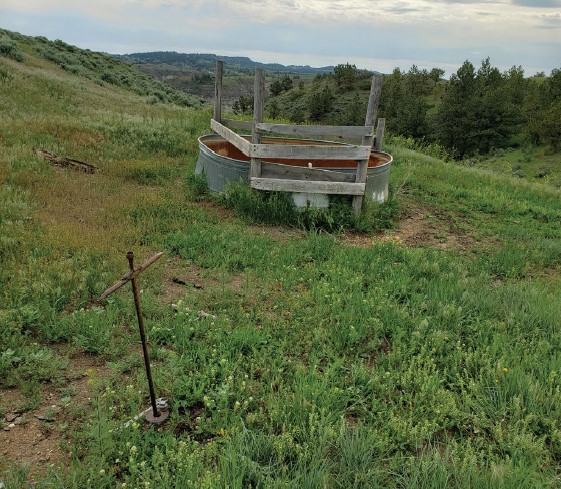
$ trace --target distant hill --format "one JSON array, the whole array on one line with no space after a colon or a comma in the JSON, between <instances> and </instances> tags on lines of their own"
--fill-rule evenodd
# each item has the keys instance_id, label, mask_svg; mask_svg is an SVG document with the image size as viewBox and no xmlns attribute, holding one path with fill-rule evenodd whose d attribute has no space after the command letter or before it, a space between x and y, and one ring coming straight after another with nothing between
<instances>
[{"instance_id":1,"label":"distant hill","mask_svg":"<svg viewBox=\"0 0 561 489\"><path fill-rule=\"evenodd\" d=\"M109 85L120 87L143 97L150 103L170 103L182 106L200 107L205 103L200 97L180 91L155 79L147 74L142 73L134 67L108 54L82 49L59 40L52 41L42 36L32 37L0 28L0 56L6 57L16 61L24 61L24 54L44 59L53 63L66 72L92 81L100 85Z\"/></svg>"},{"instance_id":2,"label":"distant hill","mask_svg":"<svg viewBox=\"0 0 561 489\"><path fill-rule=\"evenodd\" d=\"M254 61L247 57L238 57L220 56L213 54L180 53L173 51L156 51L158 52L136 53L121 55L115 55L115 57L131 64L163 64L181 67L182 68L192 68L199 71L206 70L214 70L215 64L217 60L221 60L225 62L228 70L236 72L253 72L256 68L260 68L270 72L282 73L307 74L324 74L333 72L335 66L326 66L317 68L307 65L303 66L293 65L286 66L278 63L262 63Z\"/></svg>"}]
</instances>

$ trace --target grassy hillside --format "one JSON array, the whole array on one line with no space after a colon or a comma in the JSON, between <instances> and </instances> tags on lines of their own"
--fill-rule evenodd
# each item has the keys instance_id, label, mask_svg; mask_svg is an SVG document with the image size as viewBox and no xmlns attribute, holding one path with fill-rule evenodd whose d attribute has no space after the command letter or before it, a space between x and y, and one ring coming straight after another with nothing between
<instances>
[{"instance_id":1,"label":"grassy hillside","mask_svg":"<svg viewBox=\"0 0 561 489\"><path fill-rule=\"evenodd\" d=\"M25 55L42 58L55 64L67 72L92 81L103 86L112 85L125 88L139 95L144 96L149 103L167 102L183 106L201 107L203 102L200 98L177 91L167 85L156 81L150 76L141 73L126 63L118 60L110 55L86 50L67 44L61 40L51 41L43 37L34 37L22 35L18 33L0 29L0 54L15 61L22 61L26 59Z\"/></svg>"},{"instance_id":2,"label":"grassy hillside","mask_svg":"<svg viewBox=\"0 0 561 489\"><path fill-rule=\"evenodd\" d=\"M395 157L392 173L393 196L403 211L396 229L373 235L302 232L296 228L255 226L238 217L207 195L193 174L198 135L209 131L210 111L165 104L151 104L130 90L83 77L37 55L18 43L22 58L0 56L0 249L0 405L4 429L0 433L0 477L7 488L118 487L557 487L561 452L561 302L561 192L557 189L450 164L395 143L387 148ZM85 307L129 268L124 253L133 249L139 263L160 249L166 256L141 276L142 302L153 358L153 374L158 392L171 400L170 421L162 428L123 424L148 405L130 290L122 289L100 307ZM52 166L33 153L36 147L97 165L98 172L89 174Z\"/></svg>"}]
</instances>

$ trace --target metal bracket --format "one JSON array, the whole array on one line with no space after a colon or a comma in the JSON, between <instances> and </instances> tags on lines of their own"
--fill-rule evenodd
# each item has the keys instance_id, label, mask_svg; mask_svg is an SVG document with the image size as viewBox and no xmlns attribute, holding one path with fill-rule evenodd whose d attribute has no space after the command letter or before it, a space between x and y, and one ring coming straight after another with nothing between
<instances>
[{"instance_id":1,"label":"metal bracket","mask_svg":"<svg viewBox=\"0 0 561 489\"><path fill-rule=\"evenodd\" d=\"M123 426L123 428L128 428L132 423L137 422L142 418L145 418L145 421L149 423L159 425L166 421L170 414L168 402L166 398L163 397L156 399L156 405L159 416L155 417L153 414L153 410L151 406L146 409L130 420L126 422Z\"/></svg>"},{"instance_id":2,"label":"metal bracket","mask_svg":"<svg viewBox=\"0 0 561 489\"><path fill-rule=\"evenodd\" d=\"M145 418L146 422L153 424L159 425L166 421L170 413L168 405L167 399L162 397L156 400L156 404L158 416L154 416L151 407L145 411Z\"/></svg>"}]
</instances>

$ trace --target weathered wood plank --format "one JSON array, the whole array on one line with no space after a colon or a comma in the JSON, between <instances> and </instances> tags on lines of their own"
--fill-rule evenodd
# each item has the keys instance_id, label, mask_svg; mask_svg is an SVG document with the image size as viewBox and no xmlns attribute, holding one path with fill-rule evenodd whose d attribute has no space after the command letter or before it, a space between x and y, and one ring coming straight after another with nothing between
<instances>
[{"instance_id":1,"label":"weathered wood plank","mask_svg":"<svg viewBox=\"0 0 561 489\"><path fill-rule=\"evenodd\" d=\"M257 129L257 124L262 123L263 122L265 99L265 74L264 70L259 68L255 70L254 89L254 115L252 129L252 141L254 145L259 145L261 142L261 134ZM251 155L250 172L250 177L261 177L261 161L257 155Z\"/></svg>"},{"instance_id":2,"label":"weathered wood plank","mask_svg":"<svg viewBox=\"0 0 561 489\"><path fill-rule=\"evenodd\" d=\"M223 73L223 62L218 60L216 62L215 85L214 109L214 113L213 117L217 122L221 122L222 100Z\"/></svg>"},{"instance_id":3,"label":"weathered wood plank","mask_svg":"<svg viewBox=\"0 0 561 489\"><path fill-rule=\"evenodd\" d=\"M355 180L355 173L346 173L321 169L308 168L304 167L298 167L275 163L262 162L262 178L268 178L287 179L294 180L317 181L342 182L353 183Z\"/></svg>"},{"instance_id":4,"label":"weathered wood plank","mask_svg":"<svg viewBox=\"0 0 561 489\"><path fill-rule=\"evenodd\" d=\"M252 140L255 145L261 142L261 134L257 131L256 126L263 122L265 99L265 74L264 70L259 68L255 70L254 89L254 102L253 123Z\"/></svg>"},{"instance_id":5,"label":"weathered wood plank","mask_svg":"<svg viewBox=\"0 0 561 489\"><path fill-rule=\"evenodd\" d=\"M379 76L374 76L372 80L371 88L365 121L365 126L373 126L376 120L378 108L381 96L383 81L383 77ZM373 134L370 136L366 136L363 140L363 145L372 144Z\"/></svg>"},{"instance_id":6,"label":"weathered wood plank","mask_svg":"<svg viewBox=\"0 0 561 489\"><path fill-rule=\"evenodd\" d=\"M374 128L371 126L364 127L358 126L322 126L304 125L278 124L260 123L256 125L256 130L263 132L272 132L285 135L294 135L318 137L336 137L341 139L352 138L361 138L365 136L372 136Z\"/></svg>"},{"instance_id":7,"label":"weathered wood plank","mask_svg":"<svg viewBox=\"0 0 561 489\"><path fill-rule=\"evenodd\" d=\"M319 159L326 160L337 160L344 159L357 160L368 159L370 155L370 146L343 145L284 145L254 144L250 152L250 156L256 158L275 158L315 160Z\"/></svg>"},{"instance_id":8,"label":"weathered wood plank","mask_svg":"<svg viewBox=\"0 0 561 489\"><path fill-rule=\"evenodd\" d=\"M215 120L211 120L211 129L221 136L240 150L244 154L248 157L253 146L252 146L251 142L245 139L241 136L234 132Z\"/></svg>"},{"instance_id":9,"label":"weathered wood plank","mask_svg":"<svg viewBox=\"0 0 561 489\"><path fill-rule=\"evenodd\" d=\"M375 151L380 151L382 147L383 138L384 134L386 118L380 118L377 125L376 132L375 143L374 147Z\"/></svg>"},{"instance_id":10,"label":"weathered wood plank","mask_svg":"<svg viewBox=\"0 0 561 489\"><path fill-rule=\"evenodd\" d=\"M322 182L282 179L260 178L254 177L250 179L250 186L258 190L277 191L313 193L332 194L357 195L363 195L365 191L365 183Z\"/></svg>"},{"instance_id":11,"label":"weathered wood plank","mask_svg":"<svg viewBox=\"0 0 561 489\"><path fill-rule=\"evenodd\" d=\"M84 171L84 172L92 174L97 170L96 166L82 161L57 155L46 150L37 148L34 148L34 153L39 156L41 156L51 163L58 166L65 167L70 167L76 170Z\"/></svg>"},{"instance_id":12,"label":"weathered wood plank","mask_svg":"<svg viewBox=\"0 0 561 489\"><path fill-rule=\"evenodd\" d=\"M376 119L378 107L381 96L383 81L383 77L379 76L373 76L372 81L371 88L365 121L365 126L373 126L374 122ZM356 180L357 183L361 183L366 182L367 177L368 155L364 161L359 162L357 167ZM363 201L363 195L355 196L352 204L355 215L361 214L360 213ZM371 148L374 140L374 135L369 136L363 136L362 145Z\"/></svg>"},{"instance_id":13,"label":"weathered wood plank","mask_svg":"<svg viewBox=\"0 0 561 489\"><path fill-rule=\"evenodd\" d=\"M356 183L365 183L367 178L368 161L369 160L366 159L358 161L357 170L355 178Z\"/></svg>"},{"instance_id":14,"label":"weathered wood plank","mask_svg":"<svg viewBox=\"0 0 561 489\"><path fill-rule=\"evenodd\" d=\"M222 124L228 128L233 129L238 129L250 131L253 129L253 124L251 121L247 121L230 119L223 119Z\"/></svg>"}]
</instances>

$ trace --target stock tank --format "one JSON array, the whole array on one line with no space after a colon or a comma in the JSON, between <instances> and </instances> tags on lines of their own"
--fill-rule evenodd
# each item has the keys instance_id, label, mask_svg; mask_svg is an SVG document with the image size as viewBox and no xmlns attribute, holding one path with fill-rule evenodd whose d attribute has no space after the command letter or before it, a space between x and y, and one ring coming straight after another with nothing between
<instances>
[{"instance_id":1,"label":"stock tank","mask_svg":"<svg viewBox=\"0 0 561 489\"><path fill-rule=\"evenodd\" d=\"M228 183L239 181L249 182L250 158L244 155L239 149L219 135L204 135L198 139L199 147L199 153L195 173L204 175L210 191L221 193ZM390 154L379 151L372 151L369 158L365 196L377 202L383 202L387 199L391 164L393 159ZM356 173L357 167L357 160L288 159L270 158L262 158L263 162L282 164L298 168L312 168L345 173ZM293 192L294 204L300 207L306 206L325 207L329 206L329 196L324 194L314 194L302 192ZM272 137L263 137L261 144L317 145L340 146L346 143L315 140ZM250 136L244 136L249 140Z\"/></svg>"}]
</instances>

